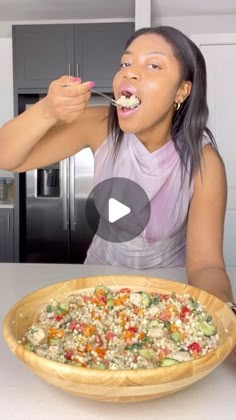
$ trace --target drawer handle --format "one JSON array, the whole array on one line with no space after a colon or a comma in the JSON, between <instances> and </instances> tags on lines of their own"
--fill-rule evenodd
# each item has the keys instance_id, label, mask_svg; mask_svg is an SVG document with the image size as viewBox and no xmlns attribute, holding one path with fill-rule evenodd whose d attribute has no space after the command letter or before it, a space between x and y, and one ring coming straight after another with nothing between
<instances>
[{"instance_id":1,"label":"drawer handle","mask_svg":"<svg viewBox=\"0 0 236 420\"><path fill-rule=\"evenodd\" d=\"M10 213L8 213L8 220L7 224L8 228L8 232L10 232Z\"/></svg>"},{"instance_id":2,"label":"drawer handle","mask_svg":"<svg viewBox=\"0 0 236 420\"><path fill-rule=\"evenodd\" d=\"M79 77L79 65L77 62L76 67L76 77Z\"/></svg>"}]
</instances>

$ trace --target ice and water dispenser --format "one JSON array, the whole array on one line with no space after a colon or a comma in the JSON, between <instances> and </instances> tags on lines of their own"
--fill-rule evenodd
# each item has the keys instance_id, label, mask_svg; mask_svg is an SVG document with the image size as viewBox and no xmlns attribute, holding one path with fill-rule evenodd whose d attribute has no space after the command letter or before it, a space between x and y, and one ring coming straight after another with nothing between
<instances>
[{"instance_id":1,"label":"ice and water dispenser","mask_svg":"<svg viewBox=\"0 0 236 420\"><path fill-rule=\"evenodd\" d=\"M59 166L59 162L57 163L37 170L37 197L40 198L59 197L60 195L60 181Z\"/></svg>"}]
</instances>

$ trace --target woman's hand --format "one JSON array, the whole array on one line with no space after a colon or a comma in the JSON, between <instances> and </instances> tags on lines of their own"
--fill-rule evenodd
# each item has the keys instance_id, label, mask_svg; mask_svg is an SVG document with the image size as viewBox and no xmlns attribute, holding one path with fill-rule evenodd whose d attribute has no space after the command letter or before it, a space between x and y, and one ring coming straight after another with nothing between
<instances>
[{"instance_id":1,"label":"woman's hand","mask_svg":"<svg viewBox=\"0 0 236 420\"><path fill-rule=\"evenodd\" d=\"M94 83L90 82L81 83L80 79L69 76L62 76L62 77L52 82L49 87L48 93L45 99L45 103L47 107L47 111L49 111L50 117L54 117L56 122L60 121L70 123L78 119L78 118L83 112L86 108L91 94L90 90Z\"/></svg>"}]
</instances>

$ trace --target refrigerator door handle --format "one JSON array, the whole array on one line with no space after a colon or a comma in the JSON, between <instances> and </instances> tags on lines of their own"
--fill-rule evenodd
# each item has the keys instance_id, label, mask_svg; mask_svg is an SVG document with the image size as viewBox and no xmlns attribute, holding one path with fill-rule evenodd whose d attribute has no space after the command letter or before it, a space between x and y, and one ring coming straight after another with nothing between
<instances>
[{"instance_id":1,"label":"refrigerator door handle","mask_svg":"<svg viewBox=\"0 0 236 420\"><path fill-rule=\"evenodd\" d=\"M71 156L73 157L70 157L70 172L69 177L70 181L69 196L70 218L70 227L71 231L75 231L76 230L75 213L75 156Z\"/></svg>"},{"instance_id":2,"label":"refrigerator door handle","mask_svg":"<svg viewBox=\"0 0 236 420\"><path fill-rule=\"evenodd\" d=\"M61 189L62 201L63 223L63 230L68 230L69 223L68 206L68 158L60 162L61 167L60 174Z\"/></svg>"}]
</instances>

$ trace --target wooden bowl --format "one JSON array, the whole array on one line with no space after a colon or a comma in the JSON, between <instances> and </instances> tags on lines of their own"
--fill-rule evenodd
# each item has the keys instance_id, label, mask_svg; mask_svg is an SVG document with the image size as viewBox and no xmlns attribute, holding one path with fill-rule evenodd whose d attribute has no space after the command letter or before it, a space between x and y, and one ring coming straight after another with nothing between
<instances>
[{"instance_id":1,"label":"wooden bowl","mask_svg":"<svg viewBox=\"0 0 236 420\"><path fill-rule=\"evenodd\" d=\"M163 279L140 276L116 276L112 275L74 279L58 283L38 290L26 296L13 306L7 314L4 320L4 338L11 351L36 374L47 382L78 396L101 401L118 402L132 402L159 398L183 389L207 375L222 362L229 355L236 343L236 317L226 304L214 296L204 291L185 284ZM32 323L37 321L38 315L42 308L49 303L51 298L60 299L65 293L69 293L79 289L93 288L101 283L110 286L129 287L133 290L141 290L149 292L158 292L166 294L173 292L181 294L188 293L194 298L205 305L217 327L220 339L218 347L201 358L171 366L152 369L124 370L105 370L82 368L48 360L28 350L19 342L26 330Z\"/></svg>"}]
</instances>

